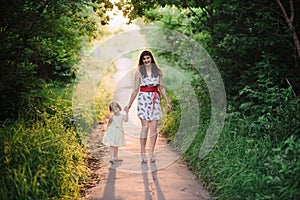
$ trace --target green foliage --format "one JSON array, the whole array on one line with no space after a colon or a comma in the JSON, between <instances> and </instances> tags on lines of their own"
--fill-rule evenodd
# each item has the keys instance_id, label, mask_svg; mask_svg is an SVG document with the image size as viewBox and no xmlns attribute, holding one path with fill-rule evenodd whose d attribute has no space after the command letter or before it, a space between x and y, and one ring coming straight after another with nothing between
<instances>
[{"instance_id":1,"label":"green foliage","mask_svg":"<svg viewBox=\"0 0 300 200\"><path fill-rule=\"evenodd\" d=\"M201 129L189 150L184 156L191 167L204 182L205 186L211 191L211 195L223 199L299 199L299 178L298 174L300 169L298 156L300 152L298 139L292 136L281 142L275 147L270 137L265 135L263 138L250 138L246 136L253 132L252 128L247 124L251 123L246 119L238 121L231 117L228 120L219 140L213 151L206 157L200 161L198 155L203 138L203 134ZM246 137L240 134L243 133Z\"/></svg>"},{"instance_id":2,"label":"green foliage","mask_svg":"<svg viewBox=\"0 0 300 200\"><path fill-rule=\"evenodd\" d=\"M0 89L1 100L0 113L0 121L9 118L17 118L18 114L26 100L23 97L32 90L37 91L41 89L39 86L41 82L45 81L58 80L68 82L74 78L77 70L73 68L74 64L79 60L80 56L79 52L86 41L99 37L99 25L106 23L105 9L112 7L112 3L97 1L84 1L80 0L72 1L29 1L1 1L1 5L0 42L1 46L0 51L1 56Z\"/></svg>"},{"instance_id":3,"label":"green foliage","mask_svg":"<svg viewBox=\"0 0 300 200\"><path fill-rule=\"evenodd\" d=\"M201 178L212 195L220 199L299 199L299 160L296 156L300 154L299 145L299 124L300 118L299 91L299 59L294 44L291 32L288 28L276 1L226 1L222 0L214 1L164 1L159 0L155 1L131 1L127 14L131 17L144 16L149 21L154 21L157 26L174 30L179 30L202 44L211 55L222 75L226 88L228 100L228 112L225 127L214 149L201 161L198 156L200 148L207 130L210 111L208 94L200 76L196 74L193 84L200 102L200 114L205 120L201 121L196 138L184 156L189 165ZM170 63L174 63L178 66L193 71L192 67L186 61L177 59L177 55L184 55L188 47L172 35L162 34L173 46L174 54L166 53L160 55L166 57ZM168 129L174 131L174 127L178 127L178 109L173 112L169 113L167 124L164 130L170 139ZM299 17L295 16L293 23L299 39ZM299 13L299 0L292 0L295 7L295 13ZM289 11L289 2L282 1L285 8Z\"/></svg>"},{"instance_id":4,"label":"green foliage","mask_svg":"<svg viewBox=\"0 0 300 200\"><path fill-rule=\"evenodd\" d=\"M108 106L112 100L113 94L111 88L112 88L113 80L113 75L116 71L116 67L114 64L113 66L103 73L101 78L101 82L98 83L95 93L95 107L96 117L98 121L98 122L105 123L105 120L108 119L109 115L109 110Z\"/></svg>"},{"instance_id":5,"label":"green foliage","mask_svg":"<svg viewBox=\"0 0 300 200\"><path fill-rule=\"evenodd\" d=\"M1 132L0 136L1 146L0 150L1 152L1 174L0 179L1 185L0 190L1 194L4 199L70 199L79 198L80 182L86 179L88 171L86 168L84 159L85 155L85 149L81 141L81 137L78 131L74 125L74 120L71 109L70 87L63 91L62 85L58 84L51 84L45 85L43 90L44 94L39 94L42 98L37 102L29 98L27 102L31 103L28 110L24 110L22 116L17 120L13 122L6 121L1 123ZM30 97L35 99L38 94L33 92ZM27 120L32 118L34 120Z\"/></svg>"},{"instance_id":6,"label":"green foliage","mask_svg":"<svg viewBox=\"0 0 300 200\"><path fill-rule=\"evenodd\" d=\"M266 175L264 175L267 180L267 183L271 186L269 187L272 191L272 196L277 197L280 199L300 199L300 193L299 189L300 183L300 162L298 158L300 151L300 139L292 135L280 144L277 148L273 148L273 155L268 157L265 164L266 168Z\"/></svg>"},{"instance_id":7,"label":"green foliage","mask_svg":"<svg viewBox=\"0 0 300 200\"><path fill-rule=\"evenodd\" d=\"M291 92L291 88L287 89L283 89L273 85L268 85L268 83L263 83L261 89L265 88L265 91L259 90L258 89L254 90L247 86L239 93L249 96L251 100L243 102L239 107L241 112L246 114L248 119L252 121L251 125L250 125L253 130L252 134L248 136L259 137L262 135L269 134L273 138L274 142L280 141L291 135L297 134L300 129L299 124L299 119L300 115L296 113L300 111L299 104L299 100L292 97Z\"/></svg>"},{"instance_id":8,"label":"green foliage","mask_svg":"<svg viewBox=\"0 0 300 200\"><path fill-rule=\"evenodd\" d=\"M168 139L168 141L172 141L174 139L175 135L177 132L180 124L181 114L180 104L178 99L177 99L175 94L170 91L167 90L169 101L172 107L172 112L168 113L167 114L163 121L163 125L161 130L160 131L161 134L165 136L164 137Z\"/></svg>"},{"instance_id":9,"label":"green foliage","mask_svg":"<svg viewBox=\"0 0 300 200\"><path fill-rule=\"evenodd\" d=\"M88 172L85 161L86 150L82 143L82 133L77 125L80 120L80 114L73 116L71 94L73 85L71 84L77 73L77 69L73 67L79 60L81 56L80 52L92 40L101 37L99 26L107 23L106 10L112 9L112 5L109 1L93 0L84 1L80 0L70 1L61 0L55 1L12 1L3 0L0 7L0 52L1 56L0 87L0 187L1 199L79 199L82 182L87 178Z\"/></svg>"},{"instance_id":10,"label":"green foliage","mask_svg":"<svg viewBox=\"0 0 300 200\"><path fill-rule=\"evenodd\" d=\"M84 159L83 161L84 150L77 138L77 134L74 128L66 128L63 122L64 120L61 116L61 112L56 115L50 116L44 113L43 122L38 122L29 124L21 119L9 125L2 124L1 136L1 187L0 189L2 198L7 199L54 199L58 198L71 199L78 198L79 192L79 181L84 178L87 171L84 166Z\"/></svg>"},{"instance_id":11,"label":"green foliage","mask_svg":"<svg viewBox=\"0 0 300 200\"><path fill-rule=\"evenodd\" d=\"M252 76L252 80L243 89L239 91L239 96L234 98L238 103L235 104L240 112L247 116L248 120L252 122L250 126L253 128L252 136L256 136L261 137L261 135L269 134L273 138L274 142L281 141L289 136L297 133L300 129L299 123L300 115L298 113L300 108L299 105L299 99L295 98L292 87L288 87L287 89L280 87L275 81L279 78L274 73L272 64L268 61L260 62L256 65L256 70ZM248 77L248 74L244 75Z\"/></svg>"}]
</instances>

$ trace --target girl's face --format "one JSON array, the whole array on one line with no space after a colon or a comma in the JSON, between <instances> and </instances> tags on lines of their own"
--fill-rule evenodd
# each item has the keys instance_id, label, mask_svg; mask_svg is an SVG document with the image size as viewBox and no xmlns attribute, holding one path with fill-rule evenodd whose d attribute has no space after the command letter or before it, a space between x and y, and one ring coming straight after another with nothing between
<instances>
[{"instance_id":1,"label":"girl's face","mask_svg":"<svg viewBox=\"0 0 300 200\"><path fill-rule=\"evenodd\" d=\"M118 114L120 111L121 110L117 107L119 106L112 106L112 111L114 114Z\"/></svg>"},{"instance_id":2,"label":"girl's face","mask_svg":"<svg viewBox=\"0 0 300 200\"><path fill-rule=\"evenodd\" d=\"M143 63L146 67L151 65L151 61L152 61L151 57L149 55L145 55L147 56L144 56L142 60L143 60Z\"/></svg>"}]
</instances>

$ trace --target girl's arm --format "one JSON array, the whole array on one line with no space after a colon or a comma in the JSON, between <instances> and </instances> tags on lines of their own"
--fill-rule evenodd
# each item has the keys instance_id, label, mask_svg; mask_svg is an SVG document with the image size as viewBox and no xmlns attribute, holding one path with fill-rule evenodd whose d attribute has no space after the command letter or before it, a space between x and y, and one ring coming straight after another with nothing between
<instances>
[{"instance_id":1,"label":"girl's arm","mask_svg":"<svg viewBox=\"0 0 300 200\"><path fill-rule=\"evenodd\" d=\"M124 110L127 112L130 108L139 91L140 81L140 79L141 75L139 71L137 70L135 74L135 81L132 93L128 104L125 108Z\"/></svg>"},{"instance_id":2,"label":"girl's arm","mask_svg":"<svg viewBox=\"0 0 300 200\"><path fill-rule=\"evenodd\" d=\"M163 79L163 75L161 74L159 78L159 89L162 95L166 102L167 106L168 113L169 112L171 111L171 106L168 99L165 88L164 89Z\"/></svg>"},{"instance_id":3,"label":"girl's arm","mask_svg":"<svg viewBox=\"0 0 300 200\"><path fill-rule=\"evenodd\" d=\"M126 122L128 121L128 111L127 109L126 113L123 118L123 121Z\"/></svg>"},{"instance_id":4,"label":"girl's arm","mask_svg":"<svg viewBox=\"0 0 300 200\"><path fill-rule=\"evenodd\" d=\"M110 116L108 122L107 127L109 127L111 125L112 121L112 116Z\"/></svg>"}]
</instances>

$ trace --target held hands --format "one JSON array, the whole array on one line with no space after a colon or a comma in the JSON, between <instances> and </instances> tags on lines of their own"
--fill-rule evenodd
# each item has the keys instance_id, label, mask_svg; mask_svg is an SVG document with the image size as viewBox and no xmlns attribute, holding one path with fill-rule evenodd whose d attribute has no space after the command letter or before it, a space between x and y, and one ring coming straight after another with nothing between
<instances>
[{"instance_id":1,"label":"held hands","mask_svg":"<svg viewBox=\"0 0 300 200\"><path fill-rule=\"evenodd\" d=\"M124 110L125 112L129 112L130 106L125 106Z\"/></svg>"}]
</instances>

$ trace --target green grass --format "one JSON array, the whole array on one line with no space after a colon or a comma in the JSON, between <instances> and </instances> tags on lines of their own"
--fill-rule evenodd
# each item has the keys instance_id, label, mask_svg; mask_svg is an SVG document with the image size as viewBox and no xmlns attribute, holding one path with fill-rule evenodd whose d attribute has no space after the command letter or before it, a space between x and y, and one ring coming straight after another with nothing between
<instances>
[{"instance_id":1,"label":"green grass","mask_svg":"<svg viewBox=\"0 0 300 200\"><path fill-rule=\"evenodd\" d=\"M11 121L1 122L0 129L0 138L1 144L0 151L1 159L0 166L1 170L0 175L0 191L2 199L76 199L80 198L81 183L86 179L88 172L85 162L86 151L81 141L81 137L72 120L72 116L70 88L64 88L59 84L48 84L40 94L45 96L47 100L31 110L26 113L20 113L19 119L15 121Z\"/></svg>"},{"instance_id":2,"label":"green grass","mask_svg":"<svg viewBox=\"0 0 300 200\"><path fill-rule=\"evenodd\" d=\"M28 123L21 119L13 123L1 131L0 139L3 142L1 151L1 194L4 199L71 199L78 198L79 192L79 181L85 178L86 171L84 160L84 148L80 145L75 128L66 128L62 122L64 121L60 114L48 117L46 113L42 122Z\"/></svg>"},{"instance_id":3,"label":"green grass","mask_svg":"<svg viewBox=\"0 0 300 200\"><path fill-rule=\"evenodd\" d=\"M299 127L300 111L299 100L292 95L290 88L286 89L279 89L275 86L271 88L271 92L265 94L265 87L259 92L250 93L250 97L257 97L267 99L253 106L253 103L244 102L239 108L235 102L228 102L228 107L227 116L224 127L218 141L210 153L202 159L199 158L199 151L205 137L210 121L210 105L207 92L205 89L205 85L200 78L191 83L197 95L199 106L199 124L196 136L189 148L182 154L188 165L203 182L213 198L228 200L247 199L282 199L280 200L300 199L300 148ZM170 100L173 106L172 112L168 113L162 130L162 134L172 141L181 123L180 118L182 113L187 111L180 109L180 99L177 98L179 91L175 89L177 97L172 92L168 91ZM189 133L184 133L182 138L187 138ZM166 83L169 83L167 76Z\"/></svg>"},{"instance_id":4,"label":"green grass","mask_svg":"<svg viewBox=\"0 0 300 200\"><path fill-rule=\"evenodd\" d=\"M297 199L300 197L299 184L300 162L297 156L300 152L300 140L292 137L285 141L283 141L279 144L274 144L271 140L269 136L258 138L245 137L247 130L250 134L252 130L247 125L246 119L235 121L227 121L222 134L217 144L212 151L202 161L198 157L198 153L202 140L200 132L192 146L184 156L189 165L204 182L206 186L212 195L220 199Z\"/></svg>"},{"instance_id":5,"label":"green grass","mask_svg":"<svg viewBox=\"0 0 300 200\"><path fill-rule=\"evenodd\" d=\"M210 193L213 198L228 200L247 199L282 199L280 200L300 199L300 139L296 129L299 125L295 122L299 115L291 111L290 107L292 107L293 111L299 109L299 106L287 106L284 111L287 118L294 118L288 122L291 126L284 125L284 130L280 129L272 129L272 132L264 127L270 127L267 122L259 124L253 118L242 114L241 112L233 110L230 103L225 124L217 143L209 154L201 160L199 157L199 151L209 126L210 111L205 104L201 104L199 109L200 121L197 134L190 147L183 155L188 165L201 180ZM181 112L176 97L170 93L170 102L174 104L172 112L168 113L162 132L169 140L172 140L177 131L180 124L179 120ZM276 124L280 125L281 121L278 122L278 117L268 119L270 124ZM287 135L282 137L285 132Z\"/></svg>"}]
</instances>

